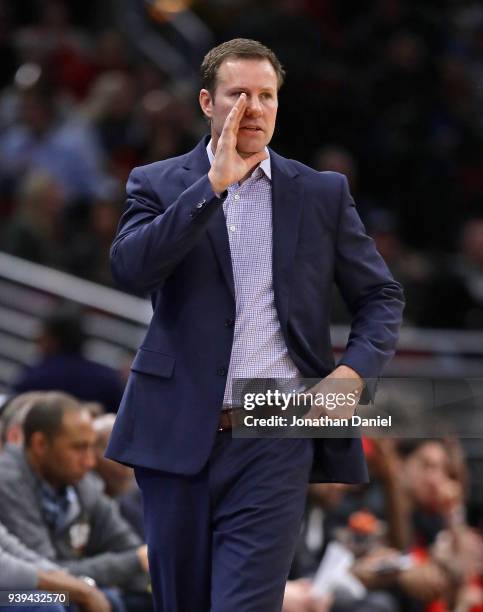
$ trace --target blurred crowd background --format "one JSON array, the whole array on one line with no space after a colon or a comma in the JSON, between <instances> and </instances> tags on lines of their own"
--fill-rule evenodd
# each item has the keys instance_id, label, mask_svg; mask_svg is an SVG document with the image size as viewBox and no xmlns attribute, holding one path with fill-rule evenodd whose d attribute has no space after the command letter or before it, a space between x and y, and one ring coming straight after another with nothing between
<instances>
[{"instance_id":1,"label":"blurred crowd background","mask_svg":"<svg viewBox=\"0 0 483 612\"><path fill-rule=\"evenodd\" d=\"M107 285L112 283L106 256L121 211L126 177L134 166L183 153L207 131L197 104L198 67L204 53L217 42L236 36L257 38L275 50L289 74L280 94L279 122L272 146L281 153L317 167L346 173L362 217L394 273L405 284L408 300L405 320L418 326L483 328L483 155L483 6L470 0L373 0L362 3L351 0L202 0L101 2L73 0L0 1L0 181L1 249ZM343 308L335 308L336 319L344 320Z\"/></svg>"},{"instance_id":2,"label":"blurred crowd background","mask_svg":"<svg viewBox=\"0 0 483 612\"><path fill-rule=\"evenodd\" d=\"M483 4L470 0L167 0L102 0L0 0L0 251L111 287L108 253L124 203L124 185L132 167L187 152L208 130L197 104L199 65L207 49L224 40L239 36L257 39L274 49L288 72L280 95L279 119L272 148L319 169L346 173L362 219L396 278L404 285L407 300L406 325L471 331L483 328ZM141 521L142 503L131 470L102 458L127 373L85 358L82 313L65 304L44 316L37 338L37 360L18 372L0 408L0 587L5 588L7 564L21 559L23 566L7 576L29 577L24 588L67 589L81 610L149 611L149 584ZM373 483L368 487L314 485L311 489L299 545L286 592L283 612L483 612L482 506L467 459L468 442L451 438L413 441L364 440ZM334 299L334 324L349 321L342 302ZM97 581L97 586L71 577L87 575Z\"/></svg>"}]
</instances>

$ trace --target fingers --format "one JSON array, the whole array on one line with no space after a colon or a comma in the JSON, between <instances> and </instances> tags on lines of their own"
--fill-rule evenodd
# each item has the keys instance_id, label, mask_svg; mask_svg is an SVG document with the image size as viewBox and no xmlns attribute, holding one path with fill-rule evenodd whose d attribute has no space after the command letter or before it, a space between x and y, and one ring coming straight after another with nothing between
<instances>
[{"instance_id":1,"label":"fingers","mask_svg":"<svg viewBox=\"0 0 483 612\"><path fill-rule=\"evenodd\" d=\"M230 136L237 136L238 131L241 119L243 115L246 108L247 101L247 97L245 93L241 93L238 99L227 116L219 139L223 139Z\"/></svg>"},{"instance_id":2,"label":"fingers","mask_svg":"<svg viewBox=\"0 0 483 612\"><path fill-rule=\"evenodd\" d=\"M238 99L234 105L231 112L233 112L233 117L229 120L235 123L237 130L247 105L247 96L245 93L241 93Z\"/></svg>"}]
</instances>

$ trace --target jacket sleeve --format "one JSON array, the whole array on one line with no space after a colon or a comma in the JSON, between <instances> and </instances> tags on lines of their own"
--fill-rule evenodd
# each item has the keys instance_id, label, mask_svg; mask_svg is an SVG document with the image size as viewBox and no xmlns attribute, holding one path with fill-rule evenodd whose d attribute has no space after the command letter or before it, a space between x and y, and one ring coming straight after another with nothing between
<instances>
[{"instance_id":1,"label":"jacket sleeve","mask_svg":"<svg viewBox=\"0 0 483 612\"><path fill-rule=\"evenodd\" d=\"M27 590L36 589L38 582L38 574L37 569L34 564L17 558L6 551L0 548L0 590Z\"/></svg>"},{"instance_id":2,"label":"jacket sleeve","mask_svg":"<svg viewBox=\"0 0 483 612\"><path fill-rule=\"evenodd\" d=\"M58 563L75 575L87 575L93 578L100 586L112 585L117 586L128 586L132 590L144 590L147 585L147 577L142 568L137 553L137 548L142 545L142 541L129 525L121 516L116 503L100 492L90 512L91 518L91 532L83 559L58 561Z\"/></svg>"},{"instance_id":3,"label":"jacket sleeve","mask_svg":"<svg viewBox=\"0 0 483 612\"><path fill-rule=\"evenodd\" d=\"M212 215L221 205L223 200L214 194L207 175L203 176L181 194L173 203L166 207L155 193L143 168L135 168L131 173L127 183L127 199L126 210L121 219L117 234L111 249L111 267L114 278L122 287L140 294L146 294L161 286L174 268L194 246L205 230Z\"/></svg>"},{"instance_id":4,"label":"jacket sleeve","mask_svg":"<svg viewBox=\"0 0 483 612\"><path fill-rule=\"evenodd\" d=\"M0 525L0 589L27 590L36 588L38 581L38 570L52 570L59 569L59 567L26 547L12 534L7 531L4 526Z\"/></svg>"},{"instance_id":5,"label":"jacket sleeve","mask_svg":"<svg viewBox=\"0 0 483 612\"><path fill-rule=\"evenodd\" d=\"M394 280L384 261L378 252L373 241L367 234L358 214L345 177L341 177L340 212L337 234L335 276L336 282L352 316L352 322L350 334L346 348L339 362L352 368L364 379L378 378L383 367L394 354L404 307L404 297L401 285Z\"/></svg>"},{"instance_id":6,"label":"jacket sleeve","mask_svg":"<svg viewBox=\"0 0 483 612\"><path fill-rule=\"evenodd\" d=\"M34 564L40 569L48 571L49 570L56 570L60 569L58 565L56 565L47 559L38 554L34 551L28 548L14 535L8 532L4 526L0 524L0 549L5 555L9 555L15 559Z\"/></svg>"},{"instance_id":7,"label":"jacket sleeve","mask_svg":"<svg viewBox=\"0 0 483 612\"><path fill-rule=\"evenodd\" d=\"M104 553L77 560L63 561L58 562L65 569L74 575L81 576L88 576L94 579L100 587L104 587L115 586L132 590L144 591L147 587L148 579L142 570L139 560L135 549L121 553Z\"/></svg>"}]
</instances>

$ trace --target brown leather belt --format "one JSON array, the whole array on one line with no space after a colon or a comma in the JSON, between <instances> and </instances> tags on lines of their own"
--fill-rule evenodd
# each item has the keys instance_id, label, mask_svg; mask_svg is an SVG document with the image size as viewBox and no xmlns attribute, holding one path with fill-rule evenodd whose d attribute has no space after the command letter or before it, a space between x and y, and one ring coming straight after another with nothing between
<instances>
[{"instance_id":1,"label":"brown leather belt","mask_svg":"<svg viewBox=\"0 0 483 612\"><path fill-rule=\"evenodd\" d=\"M232 407L224 406L220 414L219 422L218 427L218 432L230 430L242 423L243 416L246 415L246 411L241 407Z\"/></svg>"},{"instance_id":2,"label":"brown leather belt","mask_svg":"<svg viewBox=\"0 0 483 612\"><path fill-rule=\"evenodd\" d=\"M258 406L256 411L252 412L240 406L235 406L223 405L222 411L220 413L218 428L218 432L227 431L245 424L243 420L246 416L251 414L258 417L267 417L278 414L280 410L276 407L270 406Z\"/></svg>"}]
</instances>

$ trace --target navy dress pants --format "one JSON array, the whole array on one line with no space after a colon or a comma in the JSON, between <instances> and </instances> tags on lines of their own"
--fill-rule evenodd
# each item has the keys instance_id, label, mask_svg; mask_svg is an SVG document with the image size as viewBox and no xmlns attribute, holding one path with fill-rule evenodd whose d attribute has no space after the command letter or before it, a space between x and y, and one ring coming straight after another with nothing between
<instances>
[{"instance_id":1,"label":"navy dress pants","mask_svg":"<svg viewBox=\"0 0 483 612\"><path fill-rule=\"evenodd\" d=\"M148 545L153 594L156 612L279 612L282 606L284 589L296 545L303 513L313 452L312 439L233 439L230 432L220 432L217 436L209 461L201 472L193 476L181 476L145 468L135 468L135 474L143 495L146 540Z\"/></svg>"}]
</instances>

